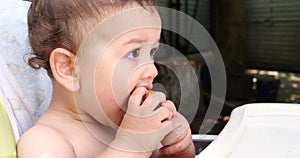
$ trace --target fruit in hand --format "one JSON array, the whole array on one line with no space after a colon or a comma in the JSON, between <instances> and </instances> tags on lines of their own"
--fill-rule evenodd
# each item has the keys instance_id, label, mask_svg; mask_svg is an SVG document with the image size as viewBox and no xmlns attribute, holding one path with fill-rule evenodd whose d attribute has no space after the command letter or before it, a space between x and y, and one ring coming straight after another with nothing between
<instances>
[{"instance_id":1,"label":"fruit in hand","mask_svg":"<svg viewBox=\"0 0 300 158\"><path fill-rule=\"evenodd\" d=\"M142 103L143 102L155 91L149 90L148 93L145 94L142 99Z\"/></svg>"}]
</instances>

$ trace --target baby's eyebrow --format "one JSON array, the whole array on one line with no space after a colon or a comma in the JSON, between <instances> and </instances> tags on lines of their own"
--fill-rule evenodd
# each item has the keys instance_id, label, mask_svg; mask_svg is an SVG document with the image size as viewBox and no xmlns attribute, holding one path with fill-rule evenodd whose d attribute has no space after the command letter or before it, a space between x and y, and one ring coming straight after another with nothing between
<instances>
[{"instance_id":1,"label":"baby's eyebrow","mask_svg":"<svg viewBox=\"0 0 300 158\"><path fill-rule=\"evenodd\" d=\"M148 43L150 42L145 39L139 38L133 38L128 41L123 44L125 45L133 43L140 43L138 44L143 43ZM159 43L160 37L158 40L154 42L154 43ZM151 42L149 43L153 43L153 42Z\"/></svg>"},{"instance_id":2,"label":"baby's eyebrow","mask_svg":"<svg viewBox=\"0 0 300 158\"><path fill-rule=\"evenodd\" d=\"M143 43L147 42L147 40L139 38L133 38L128 41L123 44L125 45L133 43Z\"/></svg>"}]
</instances>

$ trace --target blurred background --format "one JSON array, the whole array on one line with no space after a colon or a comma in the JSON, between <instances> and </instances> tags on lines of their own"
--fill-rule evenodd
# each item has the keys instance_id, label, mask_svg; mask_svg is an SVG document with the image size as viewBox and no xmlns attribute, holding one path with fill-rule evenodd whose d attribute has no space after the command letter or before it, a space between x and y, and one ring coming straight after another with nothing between
<instances>
[{"instance_id":1,"label":"blurred background","mask_svg":"<svg viewBox=\"0 0 300 158\"><path fill-rule=\"evenodd\" d=\"M235 108L246 103L265 102L277 102L300 103L300 0L158 0L158 5L178 10L191 16L204 26L216 43L223 58L226 70L227 82L227 91L223 109L221 114L218 120L212 119L203 119L211 99L217 99L210 94L211 86L209 71L205 62L199 57L200 53L186 40L179 35L169 31L164 30L162 34L161 42L169 45L175 48L185 55L196 72L199 81L200 95L200 99L197 114L191 124L193 134L201 133L200 126L205 126L209 124L214 124L214 127L210 130L209 134L219 134L229 119L231 111ZM168 98L174 101L176 105L179 105L180 99L180 86L178 80L171 69L161 64L157 64L159 74L155 82L161 83L165 87ZM188 63L181 61L172 61L173 68L185 67ZM176 17L170 15L170 19L175 21ZM175 24L175 27L179 27L184 28L185 26Z\"/></svg>"}]
</instances>

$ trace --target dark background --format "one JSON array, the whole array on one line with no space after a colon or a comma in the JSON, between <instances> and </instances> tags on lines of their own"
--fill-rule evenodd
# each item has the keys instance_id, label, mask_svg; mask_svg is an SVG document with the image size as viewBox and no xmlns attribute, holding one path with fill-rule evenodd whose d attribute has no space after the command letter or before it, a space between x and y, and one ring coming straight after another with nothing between
<instances>
[{"instance_id":1,"label":"dark background","mask_svg":"<svg viewBox=\"0 0 300 158\"><path fill-rule=\"evenodd\" d=\"M161 42L173 46L188 58L197 73L199 80L201 93L198 112L191 125L192 133L199 133L199 127L209 124L215 124L214 128L210 130L210 134L218 134L226 124L233 109L246 103L269 102L277 102L300 103L300 74L300 0L158 0L159 6L169 7L183 12L191 16L204 26L216 43L223 58L226 70L227 80L227 92L223 110L218 120L209 119L203 120L204 116L211 97L210 91L211 87L209 71L204 62L200 64L195 55L200 53L187 41L178 35L169 31L164 30L162 34L162 38ZM176 105L179 105L180 99L180 87L177 79L172 70L163 65L157 64L160 73L155 82L161 83L166 87L168 98L174 101ZM182 63L178 62L174 62L174 67L185 66L186 63ZM177 25L176 27L184 28L185 26Z\"/></svg>"}]
</instances>

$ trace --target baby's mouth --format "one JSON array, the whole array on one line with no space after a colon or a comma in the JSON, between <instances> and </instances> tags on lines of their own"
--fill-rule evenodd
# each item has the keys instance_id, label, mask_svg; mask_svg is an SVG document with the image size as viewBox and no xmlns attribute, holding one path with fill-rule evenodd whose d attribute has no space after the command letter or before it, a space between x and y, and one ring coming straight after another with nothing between
<instances>
[{"instance_id":1,"label":"baby's mouth","mask_svg":"<svg viewBox=\"0 0 300 158\"><path fill-rule=\"evenodd\" d=\"M130 97L135 90L140 87L144 87L147 91L148 92L143 96L141 104L145 99L145 95L148 94L149 94L150 90L151 92L152 86L153 85L146 85L144 86L137 86L133 88L129 94L127 101L127 103L125 105L123 110L126 112L128 107L128 102Z\"/></svg>"},{"instance_id":2,"label":"baby's mouth","mask_svg":"<svg viewBox=\"0 0 300 158\"><path fill-rule=\"evenodd\" d=\"M143 87L147 90L148 93L152 88L153 87L152 84L148 84L146 85L140 85L135 87L131 90L130 95L131 96L134 91L138 88Z\"/></svg>"}]
</instances>

